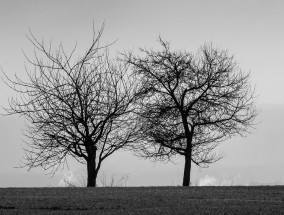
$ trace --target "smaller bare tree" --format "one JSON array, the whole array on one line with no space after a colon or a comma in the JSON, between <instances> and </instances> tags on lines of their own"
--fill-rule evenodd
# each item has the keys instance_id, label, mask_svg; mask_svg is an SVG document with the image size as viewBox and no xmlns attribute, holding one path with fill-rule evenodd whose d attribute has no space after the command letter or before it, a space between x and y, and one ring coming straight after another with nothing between
<instances>
[{"instance_id":1,"label":"smaller bare tree","mask_svg":"<svg viewBox=\"0 0 284 215\"><path fill-rule=\"evenodd\" d=\"M35 50L34 61L27 57L33 68L30 72L26 67L27 81L21 79L16 75L14 79L10 78L5 74L5 83L20 95L10 98L10 106L6 110L8 114L17 114L24 117L27 121L27 127L25 135L29 138L25 149L26 155L23 165L29 169L40 166L50 170L53 174L67 163L67 157L71 156L79 162L87 164L87 186L96 186L97 175L104 160L118 150L124 149L134 141L136 123L133 117L133 103L135 92L135 80L129 76L127 66L115 60L110 59L108 52L109 45L101 46L99 42L103 31L103 26L97 35L94 30L93 39L89 48L81 57L74 58L76 47L68 55L62 44L55 50L36 39L31 32L28 38Z\"/></svg>"},{"instance_id":2,"label":"smaller bare tree","mask_svg":"<svg viewBox=\"0 0 284 215\"><path fill-rule=\"evenodd\" d=\"M125 187L129 178L129 174L124 175L119 178L113 173L109 180L108 180L106 172L103 172L100 178L100 186L105 187L123 187L123 186Z\"/></svg>"},{"instance_id":3,"label":"smaller bare tree","mask_svg":"<svg viewBox=\"0 0 284 215\"><path fill-rule=\"evenodd\" d=\"M140 82L140 87L138 95L140 99L138 103L140 108L137 114L140 116L141 140L137 148L139 155L148 158L167 160L176 155L184 156L185 160L183 186L189 186L191 166L192 162L199 166L206 166L222 158L213 151L219 143L235 135L244 135L252 125L257 113L254 102L254 92L249 83L249 74L244 73L239 69L235 60L226 51L215 48L211 45L206 45L202 47L197 55L186 52L171 50L169 44L160 38L159 42L163 46L161 51L141 49L143 56L135 56L131 53L125 54L125 61L129 63Z\"/></svg>"}]
</instances>

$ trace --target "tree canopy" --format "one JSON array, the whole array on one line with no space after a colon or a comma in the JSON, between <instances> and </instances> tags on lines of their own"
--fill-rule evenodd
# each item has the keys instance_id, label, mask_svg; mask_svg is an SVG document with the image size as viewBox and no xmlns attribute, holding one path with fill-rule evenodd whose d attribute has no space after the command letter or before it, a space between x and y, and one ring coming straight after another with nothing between
<instances>
[{"instance_id":1,"label":"tree canopy","mask_svg":"<svg viewBox=\"0 0 284 215\"><path fill-rule=\"evenodd\" d=\"M124 55L126 62L130 64L133 71L140 79L139 92L140 98L138 116L139 114L142 140L137 149L139 155L144 157L164 160L169 159L178 154L185 157L185 164L183 185L188 187L190 180L191 161L199 166L206 166L211 163L215 162L222 157L213 151L219 143L235 135L244 135L252 125L257 113L254 102L255 100L254 91L249 82L249 73L242 72L233 56L229 55L227 51L216 48L211 44L203 45L197 54L181 51L172 51L168 42L159 38L159 42L162 46L162 51L141 49L141 56L136 56L130 53Z\"/></svg>"},{"instance_id":2,"label":"tree canopy","mask_svg":"<svg viewBox=\"0 0 284 215\"><path fill-rule=\"evenodd\" d=\"M67 157L71 156L81 163L87 164L88 179L87 186L96 186L97 174L103 161L117 150L126 148L135 138L135 129L136 123L133 116L133 101L135 93L135 81L129 74L127 65L110 58L108 52L109 45L101 46L99 42L103 31L103 26L98 33L94 32L92 41L86 52L77 58L75 57L76 46L68 55L61 43L57 49L53 49L51 45L47 46L43 42L39 42L32 33L28 38L35 49L34 59L26 58L32 66L31 71L26 67L27 81L16 77L12 79L6 75L6 83L18 93L18 97L11 97L10 106L6 109L9 114L18 114L27 120L26 136L28 137L24 166L31 168L40 166L49 170L53 173L66 163Z\"/></svg>"}]
</instances>

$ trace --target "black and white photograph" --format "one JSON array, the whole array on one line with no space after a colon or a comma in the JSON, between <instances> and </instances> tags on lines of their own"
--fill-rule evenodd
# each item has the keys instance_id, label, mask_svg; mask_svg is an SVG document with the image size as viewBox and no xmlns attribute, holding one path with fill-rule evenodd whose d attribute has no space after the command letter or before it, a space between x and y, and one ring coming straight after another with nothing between
<instances>
[{"instance_id":1,"label":"black and white photograph","mask_svg":"<svg viewBox=\"0 0 284 215\"><path fill-rule=\"evenodd\" d=\"M284 98L284 0L80 0L0 0L0 210L1 214L284 214Z\"/></svg>"}]
</instances>

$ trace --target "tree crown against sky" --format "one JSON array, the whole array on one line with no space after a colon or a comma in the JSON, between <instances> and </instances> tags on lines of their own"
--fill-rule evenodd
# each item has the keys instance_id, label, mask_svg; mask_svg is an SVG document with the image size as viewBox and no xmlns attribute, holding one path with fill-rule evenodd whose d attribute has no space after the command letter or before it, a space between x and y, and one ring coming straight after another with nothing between
<instances>
[{"instance_id":1,"label":"tree crown against sky","mask_svg":"<svg viewBox=\"0 0 284 215\"><path fill-rule=\"evenodd\" d=\"M185 171L184 175L189 174L192 162L200 166L206 166L211 163L215 162L222 157L213 151L219 143L235 135L244 135L253 124L257 112L255 106L254 91L249 82L249 74L244 73L239 69L235 60L225 51L215 47L211 44L204 45L196 55L183 51L171 51L169 43L159 38L159 41L162 46L162 51L140 49L143 56L135 56L131 53L125 54L125 61L131 65L134 72L140 79L139 93L140 93L139 111L142 141L137 150L139 155L150 158L165 160L171 159L174 155L179 154L186 157ZM189 176L184 180L184 184L188 184Z\"/></svg>"},{"instance_id":2,"label":"tree crown against sky","mask_svg":"<svg viewBox=\"0 0 284 215\"><path fill-rule=\"evenodd\" d=\"M134 141L136 123L133 116L133 101L135 93L135 81L129 74L127 65L110 58L108 52L109 45L103 46L99 43L103 31L103 27L96 33L94 30L92 43L85 53L79 57L75 58L76 45L70 54L66 53L62 44L56 50L52 49L51 42L47 47L43 42L39 42L32 33L28 38L35 49L34 59L27 58L33 69L26 68L27 80L19 79L17 74L13 80L6 75L6 83L17 92L19 97L11 97L10 106L6 109L9 114L17 114L23 116L27 121L26 133L27 139L26 156L23 164L29 168L41 166L45 169L50 169L53 174L67 163L67 157L71 156L79 162L87 164L88 186L95 186L97 175L103 161L117 150L125 148Z\"/></svg>"},{"instance_id":3,"label":"tree crown against sky","mask_svg":"<svg viewBox=\"0 0 284 215\"><path fill-rule=\"evenodd\" d=\"M228 55L226 51L216 48L211 45L204 45L196 55L183 51L172 51L168 43L159 38L159 42L164 47L162 51L141 49L144 56L135 56L131 54L125 54L124 62L110 59L108 52L108 46L101 46L99 42L103 31L103 26L97 35L94 32L92 44L82 57L74 57L76 46L70 54L66 53L62 44L54 52L51 42L47 47L43 42L39 42L32 34L28 37L35 49L34 61L26 57L35 69L30 71L26 68L28 82L17 77L13 80L6 76L7 84L14 90L20 93L19 99L13 97L10 101L10 107L6 110L11 114L20 114L28 120L26 136L32 141L27 143L25 165L31 168L40 166L53 172L66 163L67 155L71 155L79 162L87 163L88 177L88 186L95 186L95 180L103 160L117 150L125 147L139 139L141 144L135 145L134 150L142 152L143 156L158 159L171 159L174 155L179 154L185 157L184 185L188 183L190 179L191 161L200 166L215 162L221 158L214 152L215 147L221 142L235 135L244 135L251 126L256 115L256 110L254 106L254 93L249 83L249 75L242 72L238 67L233 57ZM129 74L129 65L134 73ZM141 82L136 90L137 81Z\"/></svg>"}]
</instances>

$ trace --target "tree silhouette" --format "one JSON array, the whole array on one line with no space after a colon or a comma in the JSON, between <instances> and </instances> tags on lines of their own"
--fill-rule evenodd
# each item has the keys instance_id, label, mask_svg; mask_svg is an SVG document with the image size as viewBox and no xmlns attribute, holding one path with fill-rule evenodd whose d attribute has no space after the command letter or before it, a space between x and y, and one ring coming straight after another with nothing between
<instances>
[{"instance_id":1,"label":"tree silhouette","mask_svg":"<svg viewBox=\"0 0 284 215\"><path fill-rule=\"evenodd\" d=\"M196 55L187 52L177 51L172 51L168 43L159 38L159 43L163 46L163 51L140 49L144 56L136 56L131 53L124 54L124 60L131 65L132 69L140 80L139 91L139 109L138 113L141 131L140 136L142 140L136 149L138 155L148 158L167 160L178 154L184 156L185 162L183 181L183 186L190 186L190 180L191 162L203 167L219 160L222 156L213 151L219 143L235 135L244 135L253 124L257 112L254 103L254 92L249 83L249 74L242 73L233 58L226 51L215 48L211 45L204 45Z\"/></svg>"},{"instance_id":2,"label":"tree silhouette","mask_svg":"<svg viewBox=\"0 0 284 215\"><path fill-rule=\"evenodd\" d=\"M14 90L19 93L19 97L12 97L6 111L10 114L17 114L24 117L27 121L26 135L29 140L25 149L26 155L22 166L32 168L40 166L54 173L66 164L68 155L87 165L87 186L91 187L96 186L97 175L103 161L117 150L125 148L135 140L135 122L133 116L133 103L135 88L135 82L128 74L128 70L125 64L111 59L108 54L109 45L100 46L99 42L103 31L104 25L97 33L93 32L93 40L86 52L80 57L74 58L76 47L68 55L61 44L54 52L50 44L46 46L37 40L31 32L28 38L35 50L34 60L27 59L32 65L33 69L29 71L26 67L27 81L16 76L13 80L6 75L6 83Z\"/></svg>"}]
</instances>

